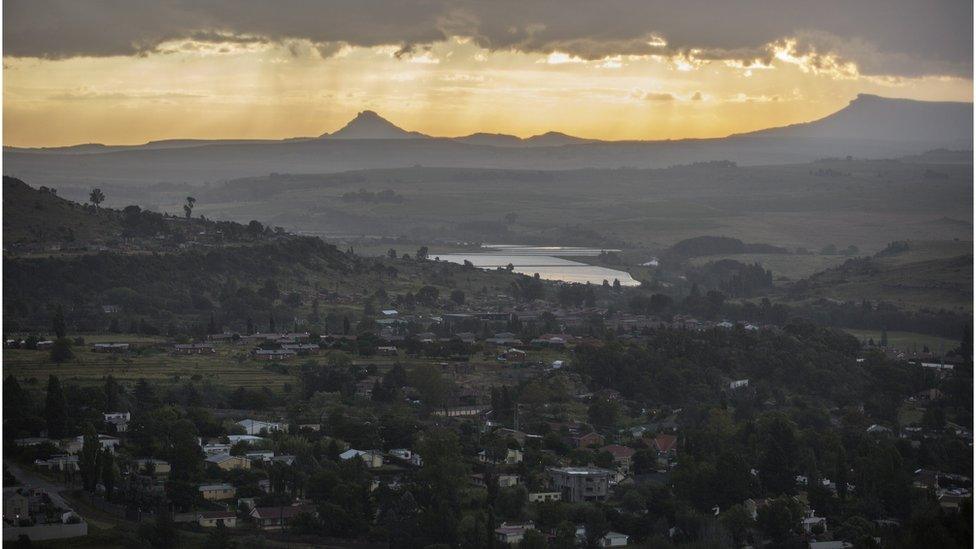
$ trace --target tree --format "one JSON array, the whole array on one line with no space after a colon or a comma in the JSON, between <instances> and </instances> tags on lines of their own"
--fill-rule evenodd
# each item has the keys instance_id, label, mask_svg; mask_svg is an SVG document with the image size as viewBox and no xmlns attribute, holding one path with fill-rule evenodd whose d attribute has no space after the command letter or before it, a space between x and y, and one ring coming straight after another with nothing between
<instances>
[{"instance_id":1,"label":"tree","mask_svg":"<svg viewBox=\"0 0 976 549\"><path fill-rule=\"evenodd\" d=\"M106 377L104 384L103 391L105 396L104 407L105 412L119 411L121 404L121 392L120 387L116 379L111 375Z\"/></svg>"},{"instance_id":2,"label":"tree","mask_svg":"<svg viewBox=\"0 0 976 549\"><path fill-rule=\"evenodd\" d=\"M48 437L52 439L57 439L65 437L67 433L68 414L64 395L58 376L50 375L48 383L45 405L44 416L48 432Z\"/></svg>"},{"instance_id":3,"label":"tree","mask_svg":"<svg viewBox=\"0 0 976 549\"><path fill-rule=\"evenodd\" d=\"M81 453L79 457L79 469L82 479L83 488L89 492L94 494L99 476L99 456L101 452L101 448L98 435L91 423L88 423L85 428Z\"/></svg>"},{"instance_id":4,"label":"tree","mask_svg":"<svg viewBox=\"0 0 976 549\"><path fill-rule=\"evenodd\" d=\"M541 532L535 529L532 529L525 532L522 540L519 545L519 549L546 549L548 546L546 536Z\"/></svg>"},{"instance_id":5,"label":"tree","mask_svg":"<svg viewBox=\"0 0 976 549\"><path fill-rule=\"evenodd\" d=\"M416 255L416 260L422 261L428 259L429 255L428 246L422 246L417 250Z\"/></svg>"},{"instance_id":6,"label":"tree","mask_svg":"<svg viewBox=\"0 0 976 549\"><path fill-rule=\"evenodd\" d=\"M187 196L185 200L183 207L186 219L190 219L194 207L196 202L195 198L191 196Z\"/></svg>"},{"instance_id":7,"label":"tree","mask_svg":"<svg viewBox=\"0 0 976 549\"><path fill-rule=\"evenodd\" d=\"M114 456L110 449L103 449L101 459L101 467L100 474L105 490L105 496L107 500L111 500L113 496L117 472L115 466Z\"/></svg>"},{"instance_id":8,"label":"tree","mask_svg":"<svg viewBox=\"0 0 976 549\"><path fill-rule=\"evenodd\" d=\"M53 362L60 363L70 360L74 357L71 347L71 341L64 337L56 339L51 349L50 357Z\"/></svg>"},{"instance_id":9,"label":"tree","mask_svg":"<svg viewBox=\"0 0 976 549\"><path fill-rule=\"evenodd\" d=\"M455 303L459 305L464 305L466 298L465 294L462 290L456 289L450 293L450 299Z\"/></svg>"},{"instance_id":10,"label":"tree","mask_svg":"<svg viewBox=\"0 0 976 549\"><path fill-rule=\"evenodd\" d=\"M105 200L105 196L100 188L93 188L89 195L89 200L93 205L97 209L101 203Z\"/></svg>"},{"instance_id":11,"label":"tree","mask_svg":"<svg viewBox=\"0 0 976 549\"><path fill-rule=\"evenodd\" d=\"M52 331L58 339L66 337L66 323L64 317L63 307L59 304L52 319Z\"/></svg>"}]
</instances>

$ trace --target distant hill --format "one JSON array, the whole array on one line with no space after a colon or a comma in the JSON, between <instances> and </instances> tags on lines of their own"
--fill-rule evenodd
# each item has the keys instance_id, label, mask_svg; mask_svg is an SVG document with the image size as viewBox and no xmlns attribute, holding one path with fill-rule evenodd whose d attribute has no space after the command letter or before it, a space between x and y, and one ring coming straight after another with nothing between
<instances>
[{"instance_id":1,"label":"distant hill","mask_svg":"<svg viewBox=\"0 0 976 549\"><path fill-rule=\"evenodd\" d=\"M973 128L973 104L958 102L928 102L888 98L865 94L860 94L843 109L816 121L762 130L743 135L786 138L791 137L912 142L939 142L956 143L961 147L972 148Z\"/></svg>"},{"instance_id":2,"label":"distant hill","mask_svg":"<svg viewBox=\"0 0 976 549\"><path fill-rule=\"evenodd\" d=\"M921 154L933 149L972 150L972 104L957 103L931 103L861 95L843 110L818 121L723 138L662 141L593 141L552 131L525 139L501 134L474 134L458 138L434 138L403 129L370 110L360 113L342 129L318 139L263 140L173 140L123 147L89 145L65 148L35 149L4 148L4 173L28 179L36 185L142 185L162 182L195 184L273 173L321 173L378 168L397 168L416 165L465 168L556 170L583 168L656 168L710 161L730 161L745 166L801 163L827 158L892 158Z\"/></svg>"},{"instance_id":3,"label":"distant hill","mask_svg":"<svg viewBox=\"0 0 976 549\"><path fill-rule=\"evenodd\" d=\"M361 112L342 128L331 134L323 134L321 138L340 139L412 139L429 137L423 134L402 129L373 111L367 110Z\"/></svg>"},{"instance_id":4,"label":"distant hill","mask_svg":"<svg viewBox=\"0 0 976 549\"><path fill-rule=\"evenodd\" d=\"M526 139L525 143L532 146L536 146L549 147L590 143L597 142L597 140L586 139L565 134L560 132L551 131L543 134L533 136Z\"/></svg>"}]
</instances>

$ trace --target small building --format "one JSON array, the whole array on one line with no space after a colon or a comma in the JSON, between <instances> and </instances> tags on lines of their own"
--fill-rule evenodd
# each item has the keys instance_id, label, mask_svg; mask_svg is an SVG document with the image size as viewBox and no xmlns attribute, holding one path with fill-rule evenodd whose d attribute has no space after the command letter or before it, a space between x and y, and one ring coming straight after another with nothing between
<instances>
[{"instance_id":1,"label":"small building","mask_svg":"<svg viewBox=\"0 0 976 549\"><path fill-rule=\"evenodd\" d=\"M103 414L104 422L108 425L113 425L116 432L123 433L121 432L126 432L128 425L131 420L131 414L128 412L108 412Z\"/></svg>"},{"instance_id":2,"label":"small building","mask_svg":"<svg viewBox=\"0 0 976 549\"><path fill-rule=\"evenodd\" d=\"M559 492L533 492L528 494L528 501L531 503L546 502L557 501L561 501L563 495Z\"/></svg>"},{"instance_id":3,"label":"small building","mask_svg":"<svg viewBox=\"0 0 976 549\"><path fill-rule=\"evenodd\" d=\"M207 463L213 464L222 470L249 470L251 463L246 457L240 456L233 456L229 454L219 454L206 458Z\"/></svg>"},{"instance_id":4,"label":"small building","mask_svg":"<svg viewBox=\"0 0 976 549\"><path fill-rule=\"evenodd\" d=\"M200 512L197 516L197 521L200 526L206 528L216 527L222 525L228 528L235 528L237 525L237 517L235 513L228 511L212 511L208 512Z\"/></svg>"},{"instance_id":5,"label":"small building","mask_svg":"<svg viewBox=\"0 0 976 549\"><path fill-rule=\"evenodd\" d=\"M191 344L175 344L173 347L173 353L176 354L186 355L201 354L214 354L216 350L213 344L207 343L193 343Z\"/></svg>"},{"instance_id":6,"label":"small building","mask_svg":"<svg viewBox=\"0 0 976 549\"><path fill-rule=\"evenodd\" d=\"M209 501L214 501L232 499L236 494L236 490L232 485L226 484L207 484L198 486L198 490L203 498Z\"/></svg>"}]
</instances>

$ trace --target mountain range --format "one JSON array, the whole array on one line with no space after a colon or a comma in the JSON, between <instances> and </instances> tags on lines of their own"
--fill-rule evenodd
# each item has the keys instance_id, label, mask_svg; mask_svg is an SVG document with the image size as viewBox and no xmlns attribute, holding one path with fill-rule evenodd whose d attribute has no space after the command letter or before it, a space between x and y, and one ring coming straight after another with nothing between
<instances>
[{"instance_id":1,"label":"mountain range","mask_svg":"<svg viewBox=\"0 0 976 549\"><path fill-rule=\"evenodd\" d=\"M281 140L212 140L178 139L123 146L91 144L51 148L4 148L4 172L42 185L111 183L136 184L171 182L202 183L270 173L321 173L370 168L386 168L416 165L479 168L556 169L584 168L657 167L725 159L745 165L805 162L827 157L891 158L940 148L971 150L973 141L973 103L929 102L887 98L861 94L842 109L820 120L720 138L653 141L600 141L551 132L526 138L503 134L477 133L460 137L436 137L403 129L372 111L364 111L339 130L316 137L303 137Z\"/></svg>"}]
</instances>

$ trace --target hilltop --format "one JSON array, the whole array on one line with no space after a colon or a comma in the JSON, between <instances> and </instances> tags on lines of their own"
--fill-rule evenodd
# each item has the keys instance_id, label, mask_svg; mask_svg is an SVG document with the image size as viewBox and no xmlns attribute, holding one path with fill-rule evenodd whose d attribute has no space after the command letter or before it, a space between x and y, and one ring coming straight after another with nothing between
<instances>
[{"instance_id":1,"label":"hilltop","mask_svg":"<svg viewBox=\"0 0 976 549\"><path fill-rule=\"evenodd\" d=\"M416 132L412 132L402 129L373 111L367 110L361 112L343 127L332 134L322 134L320 138L341 139L403 139L424 138L429 136Z\"/></svg>"},{"instance_id":2,"label":"hilltop","mask_svg":"<svg viewBox=\"0 0 976 549\"><path fill-rule=\"evenodd\" d=\"M912 142L927 142L942 141L954 143L956 147L971 148L973 135L973 104L958 102L929 102L881 97L867 94L860 94L844 108L820 120L777 128L762 130L745 135L782 138L791 137Z\"/></svg>"}]
</instances>

